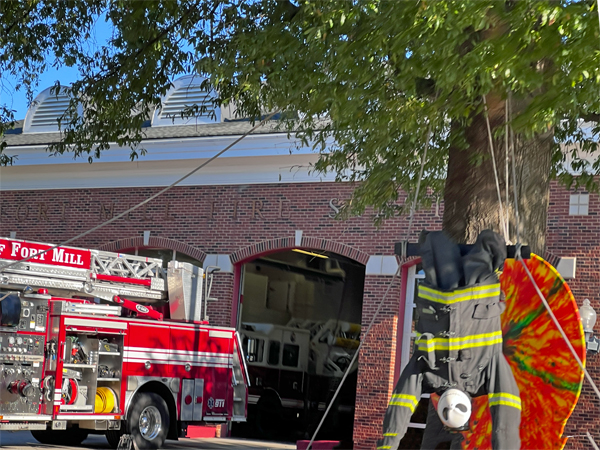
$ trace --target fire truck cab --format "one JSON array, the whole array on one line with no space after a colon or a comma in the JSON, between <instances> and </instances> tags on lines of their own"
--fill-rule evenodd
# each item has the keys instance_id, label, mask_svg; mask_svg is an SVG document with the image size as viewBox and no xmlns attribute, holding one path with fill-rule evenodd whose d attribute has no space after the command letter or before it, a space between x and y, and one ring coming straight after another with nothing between
<instances>
[{"instance_id":1,"label":"fire truck cab","mask_svg":"<svg viewBox=\"0 0 600 450\"><path fill-rule=\"evenodd\" d=\"M160 448L166 439L177 439L190 424L213 424L247 420L248 376L238 334L232 328L209 326L205 311L210 280L205 280L203 270L188 263L171 262L165 272L161 260L135 256L0 238L0 430L29 430L41 443L71 445L80 444L90 433L105 434L110 444L117 448L123 434L128 434L139 449Z\"/></svg>"}]
</instances>

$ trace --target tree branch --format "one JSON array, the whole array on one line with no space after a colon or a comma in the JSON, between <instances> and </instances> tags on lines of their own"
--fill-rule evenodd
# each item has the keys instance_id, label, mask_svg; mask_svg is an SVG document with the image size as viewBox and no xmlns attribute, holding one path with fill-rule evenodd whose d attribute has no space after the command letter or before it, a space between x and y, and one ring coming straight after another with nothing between
<instances>
[{"instance_id":1,"label":"tree branch","mask_svg":"<svg viewBox=\"0 0 600 450\"><path fill-rule=\"evenodd\" d=\"M37 3L33 2L32 3L30 7L20 19L19 21L16 21L11 24L7 29L2 32L3 35L8 35L12 30L15 27L28 17L34 9Z\"/></svg>"}]
</instances>

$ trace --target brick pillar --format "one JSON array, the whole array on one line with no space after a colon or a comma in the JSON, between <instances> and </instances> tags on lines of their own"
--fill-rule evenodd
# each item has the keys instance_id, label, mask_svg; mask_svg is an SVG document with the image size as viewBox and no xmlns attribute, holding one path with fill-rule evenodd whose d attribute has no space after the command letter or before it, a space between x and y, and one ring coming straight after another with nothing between
<instances>
[{"instance_id":1,"label":"brick pillar","mask_svg":"<svg viewBox=\"0 0 600 450\"><path fill-rule=\"evenodd\" d=\"M215 272L213 276L213 282L210 297L218 299L215 301L208 301L208 311L209 321L211 325L228 327L231 326L231 319L233 302L238 300L233 299L234 285L234 277L233 273L227 272Z\"/></svg>"},{"instance_id":2,"label":"brick pillar","mask_svg":"<svg viewBox=\"0 0 600 450\"><path fill-rule=\"evenodd\" d=\"M376 445L376 440L381 436L383 420L389 399L393 390L398 320L398 314L400 310L400 277L367 275L365 281L362 315L362 328L365 333L385 293L394 278L393 284L388 293L375 322L363 344L359 356L359 360L353 440L355 449L374 449Z\"/></svg>"}]
</instances>

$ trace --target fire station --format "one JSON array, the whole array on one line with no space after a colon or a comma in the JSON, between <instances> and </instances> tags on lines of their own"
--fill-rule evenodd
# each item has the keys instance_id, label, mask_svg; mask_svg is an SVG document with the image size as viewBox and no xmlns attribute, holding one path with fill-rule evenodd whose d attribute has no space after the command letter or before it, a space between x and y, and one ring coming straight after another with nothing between
<instances>
[{"instance_id":1,"label":"fire station","mask_svg":"<svg viewBox=\"0 0 600 450\"><path fill-rule=\"evenodd\" d=\"M136 210L126 211L164 189L235 141L253 126L235 117L228 107L184 120L177 115L188 104L201 102L208 96L190 76L176 81L144 128L143 147L148 153L131 162L129 149L113 147L92 163L66 155L50 156L44 148L61 137L56 120L64 111L66 99L45 89L37 98L24 120L5 136L7 154L16 156L14 166L0 168L0 237L54 244L59 244L118 216L114 221L68 244L74 247L162 259L165 269L170 260L191 263L213 274L206 312L211 326L233 327L240 333L251 383L248 393L248 422L225 425L221 434L288 441L310 439L343 373L348 369L362 335L383 300L382 307L319 437L353 443L355 449L372 449L380 435L387 402L411 349L414 290L422 276L418 263L400 264L393 245L403 239L409 220L405 217L389 219L376 228L370 213L340 221L336 216L354 188L348 183L336 183L333 176L313 173L312 166L318 155L271 124L259 128L214 161ZM547 233L547 260L554 264L571 289L579 306L586 297L600 313L600 195L580 190L569 190L553 181L551 186ZM565 429L565 434L597 433L600 428L600 410L592 389L584 382L580 399ZM416 241L421 229L440 230L444 204L434 201L431 208L418 210L409 240ZM588 349L586 366L592 378L600 383L600 356ZM46 253L46 257L77 264L77 255ZM571 437L566 448L583 448L586 442ZM410 425L416 430L424 426L416 421Z\"/></svg>"}]
</instances>

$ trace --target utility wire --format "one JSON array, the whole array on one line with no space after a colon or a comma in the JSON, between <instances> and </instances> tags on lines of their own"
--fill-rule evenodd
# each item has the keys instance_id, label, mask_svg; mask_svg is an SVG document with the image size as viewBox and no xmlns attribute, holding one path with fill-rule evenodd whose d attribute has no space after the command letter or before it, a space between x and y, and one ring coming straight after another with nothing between
<instances>
[{"instance_id":1,"label":"utility wire","mask_svg":"<svg viewBox=\"0 0 600 450\"><path fill-rule=\"evenodd\" d=\"M375 321L394 282L400 271L401 266L399 265L397 270L389 284L377 309L365 333L361 338L359 345L355 352L351 361L343 376L341 381L332 398L324 414L307 447L307 450L310 450L315 439L328 414L334 403L345 381L357 359L360 351Z\"/></svg>"},{"instance_id":2,"label":"utility wire","mask_svg":"<svg viewBox=\"0 0 600 450\"><path fill-rule=\"evenodd\" d=\"M66 245L80 238L90 234L107 225L125 216L163 194L194 174L213 161L240 142L246 137L265 124L269 120L280 111L275 111L270 114L259 123L243 134L216 154L168 186L134 206L112 218L78 235L48 249L25 258L0 267L0 271L18 264L24 262L62 246Z\"/></svg>"},{"instance_id":3,"label":"utility wire","mask_svg":"<svg viewBox=\"0 0 600 450\"><path fill-rule=\"evenodd\" d=\"M338 386L328 406L307 447L307 450L310 450L315 439L328 414L334 403L345 381L357 359L360 351L371 329L374 324L388 294L401 269L401 264L399 264L396 272L389 283L387 288L382 298L366 331L361 337L359 345ZM424 150L421 160L421 165L419 173L415 195L412 203L408 229L407 228L406 239L408 239L412 226L421 182L430 138L431 137L432 126L430 122L427 132ZM405 251L403 251L402 259L405 260Z\"/></svg>"},{"instance_id":4,"label":"utility wire","mask_svg":"<svg viewBox=\"0 0 600 450\"><path fill-rule=\"evenodd\" d=\"M517 257L524 269L535 290L555 325L568 347L582 371L584 372L585 376L591 385L599 400L600 400L600 391L587 371L559 322L558 321L545 297L539 288L527 266L521 256L520 251L517 252Z\"/></svg>"},{"instance_id":5,"label":"utility wire","mask_svg":"<svg viewBox=\"0 0 600 450\"><path fill-rule=\"evenodd\" d=\"M489 146L495 179L496 191L497 191L500 215L500 220L503 231L505 242L509 242L508 227L508 218L505 217L501 193L499 185L498 172L496 166L495 155L492 135L488 112L487 100L485 95L483 94L484 112L488 134Z\"/></svg>"},{"instance_id":6,"label":"utility wire","mask_svg":"<svg viewBox=\"0 0 600 450\"><path fill-rule=\"evenodd\" d=\"M523 259L520 251L521 245L519 234L520 222L519 224L518 204L516 192L515 158L514 155L514 133L511 126L512 146L512 161L514 189L514 197L516 218L517 240L517 253L516 257L524 269L535 290L552 320L575 359L580 368L584 372L585 376L591 385L599 400L600 400L600 391L589 374L557 319L544 295L541 291ZM509 111L513 112L510 104L509 104ZM508 101L510 102L511 98L509 93Z\"/></svg>"}]
</instances>

